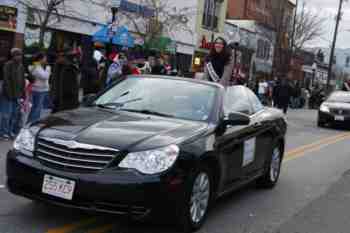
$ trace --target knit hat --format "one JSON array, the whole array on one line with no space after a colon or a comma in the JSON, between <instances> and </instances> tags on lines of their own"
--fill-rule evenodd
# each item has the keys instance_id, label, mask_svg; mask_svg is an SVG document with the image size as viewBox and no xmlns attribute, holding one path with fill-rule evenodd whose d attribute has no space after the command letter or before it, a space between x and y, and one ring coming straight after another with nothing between
<instances>
[{"instance_id":1,"label":"knit hat","mask_svg":"<svg viewBox=\"0 0 350 233\"><path fill-rule=\"evenodd\" d=\"M12 48L11 50L11 54L13 57L17 56L21 56L23 54L21 49L17 48Z\"/></svg>"}]
</instances>

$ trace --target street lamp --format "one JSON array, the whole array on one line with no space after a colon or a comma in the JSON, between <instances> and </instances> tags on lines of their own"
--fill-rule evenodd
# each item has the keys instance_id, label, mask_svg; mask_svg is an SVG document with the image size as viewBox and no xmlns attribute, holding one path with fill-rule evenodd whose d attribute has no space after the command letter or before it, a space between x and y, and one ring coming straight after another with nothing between
<instances>
[{"instance_id":1,"label":"street lamp","mask_svg":"<svg viewBox=\"0 0 350 233\"><path fill-rule=\"evenodd\" d=\"M121 0L112 0L111 4L112 18L112 25L116 20L116 14L117 14L121 4Z\"/></svg>"},{"instance_id":2,"label":"street lamp","mask_svg":"<svg viewBox=\"0 0 350 233\"><path fill-rule=\"evenodd\" d=\"M107 53L109 57L109 54L113 52L113 38L117 31L116 16L120 7L121 3L121 0L111 0L111 7L112 17L112 21L108 28L109 29L108 33L109 39L109 44L107 48Z\"/></svg>"}]
</instances>

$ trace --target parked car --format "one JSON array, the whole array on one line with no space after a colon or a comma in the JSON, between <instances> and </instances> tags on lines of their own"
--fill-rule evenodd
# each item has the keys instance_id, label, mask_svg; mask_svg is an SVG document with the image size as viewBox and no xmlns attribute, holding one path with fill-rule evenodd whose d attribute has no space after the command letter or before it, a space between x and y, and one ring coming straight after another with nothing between
<instances>
[{"instance_id":1,"label":"parked car","mask_svg":"<svg viewBox=\"0 0 350 233\"><path fill-rule=\"evenodd\" d=\"M336 91L331 94L321 105L319 109L318 116L318 126L321 127L329 126L331 125L350 126L350 92L338 91Z\"/></svg>"},{"instance_id":2,"label":"parked car","mask_svg":"<svg viewBox=\"0 0 350 233\"><path fill-rule=\"evenodd\" d=\"M260 187L274 188L279 178L283 157L287 125L282 113L278 110L263 107L253 92L242 86L236 86L225 88L218 84L190 79L151 76L131 77L126 78L98 96L87 98L85 106L75 110L54 114L31 125L21 131L7 157L7 186L10 192L31 199L68 207L117 214L126 214L139 219L163 213L171 219L175 219L184 230L189 231L199 229L205 221L209 208L217 198L255 180Z\"/></svg>"}]
</instances>

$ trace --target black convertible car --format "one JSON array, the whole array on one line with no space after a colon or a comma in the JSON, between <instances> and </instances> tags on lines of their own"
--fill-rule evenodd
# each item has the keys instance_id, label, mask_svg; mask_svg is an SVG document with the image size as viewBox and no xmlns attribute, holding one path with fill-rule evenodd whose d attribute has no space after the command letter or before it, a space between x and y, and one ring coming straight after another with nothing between
<instances>
[{"instance_id":1,"label":"black convertible car","mask_svg":"<svg viewBox=\"0 0 350 233\"><path fill-rule=\"evenodd\" d=\"M7 155L7 186L10 192L31 199L68 207L117 214L124 214L138 219L163 213L171 219L175 219L181 227L187 231L197 230L204 222L210 206L219 197L255 180L260 187L272 188L278 180L284 153L285 137L287 125L282 113L278 110L263 107L256 96L247 88L240 86L225 88L217 84L180 78L146 76L138 77L131 76L121 81L103 93L93 98L89 98L82 108L52 115L23 129L15 141L14 147Z\"/></svg>"},{"instance_id":2,"label":"black convertible car","mask_svg":"<svg viewBox=\"0 0 350 233\"><path fill-rule=\"evenodd\" d=\"M331 94L326 100L326 101L322 103L319 109L318 118L318 126L320 127L324 127L328 125L337 125L350 127L350 93L348 92L340 91L336 91Z\"/></svg>"}]
</instances>

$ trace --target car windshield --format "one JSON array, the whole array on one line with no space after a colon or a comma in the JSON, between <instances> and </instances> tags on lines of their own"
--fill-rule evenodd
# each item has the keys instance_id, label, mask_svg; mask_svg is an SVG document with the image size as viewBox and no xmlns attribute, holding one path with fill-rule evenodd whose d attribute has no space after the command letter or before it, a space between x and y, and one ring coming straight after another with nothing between
<instances>
[{"instance_id":1,"label":"car windshield","mask_svg":"<svg viewBox=\"0 0 350 233\"><path fill-rule=\"evenodd\" d=\"M350 94L342 92L339 92L331 94L329 98L328 97L328 102L335 102L346 103L350 103Z\"/></svg>"},{"instance_id":2,"label":"car windshield","mask_svg":"<svg viewBox=\"0 0 350 233\"><path fill-rule=\"evenodd\" d=\"M131 77L119 83L101 96L95 101L95 105L100 107L113 109L123 111L138 112L146 114L178 118L197 121L207 121L212 111L217 90L217 88L213 86L197 83L190 82L185 80L180 80L161 78L153 78Z\"/></svg>"}]
</instances>

